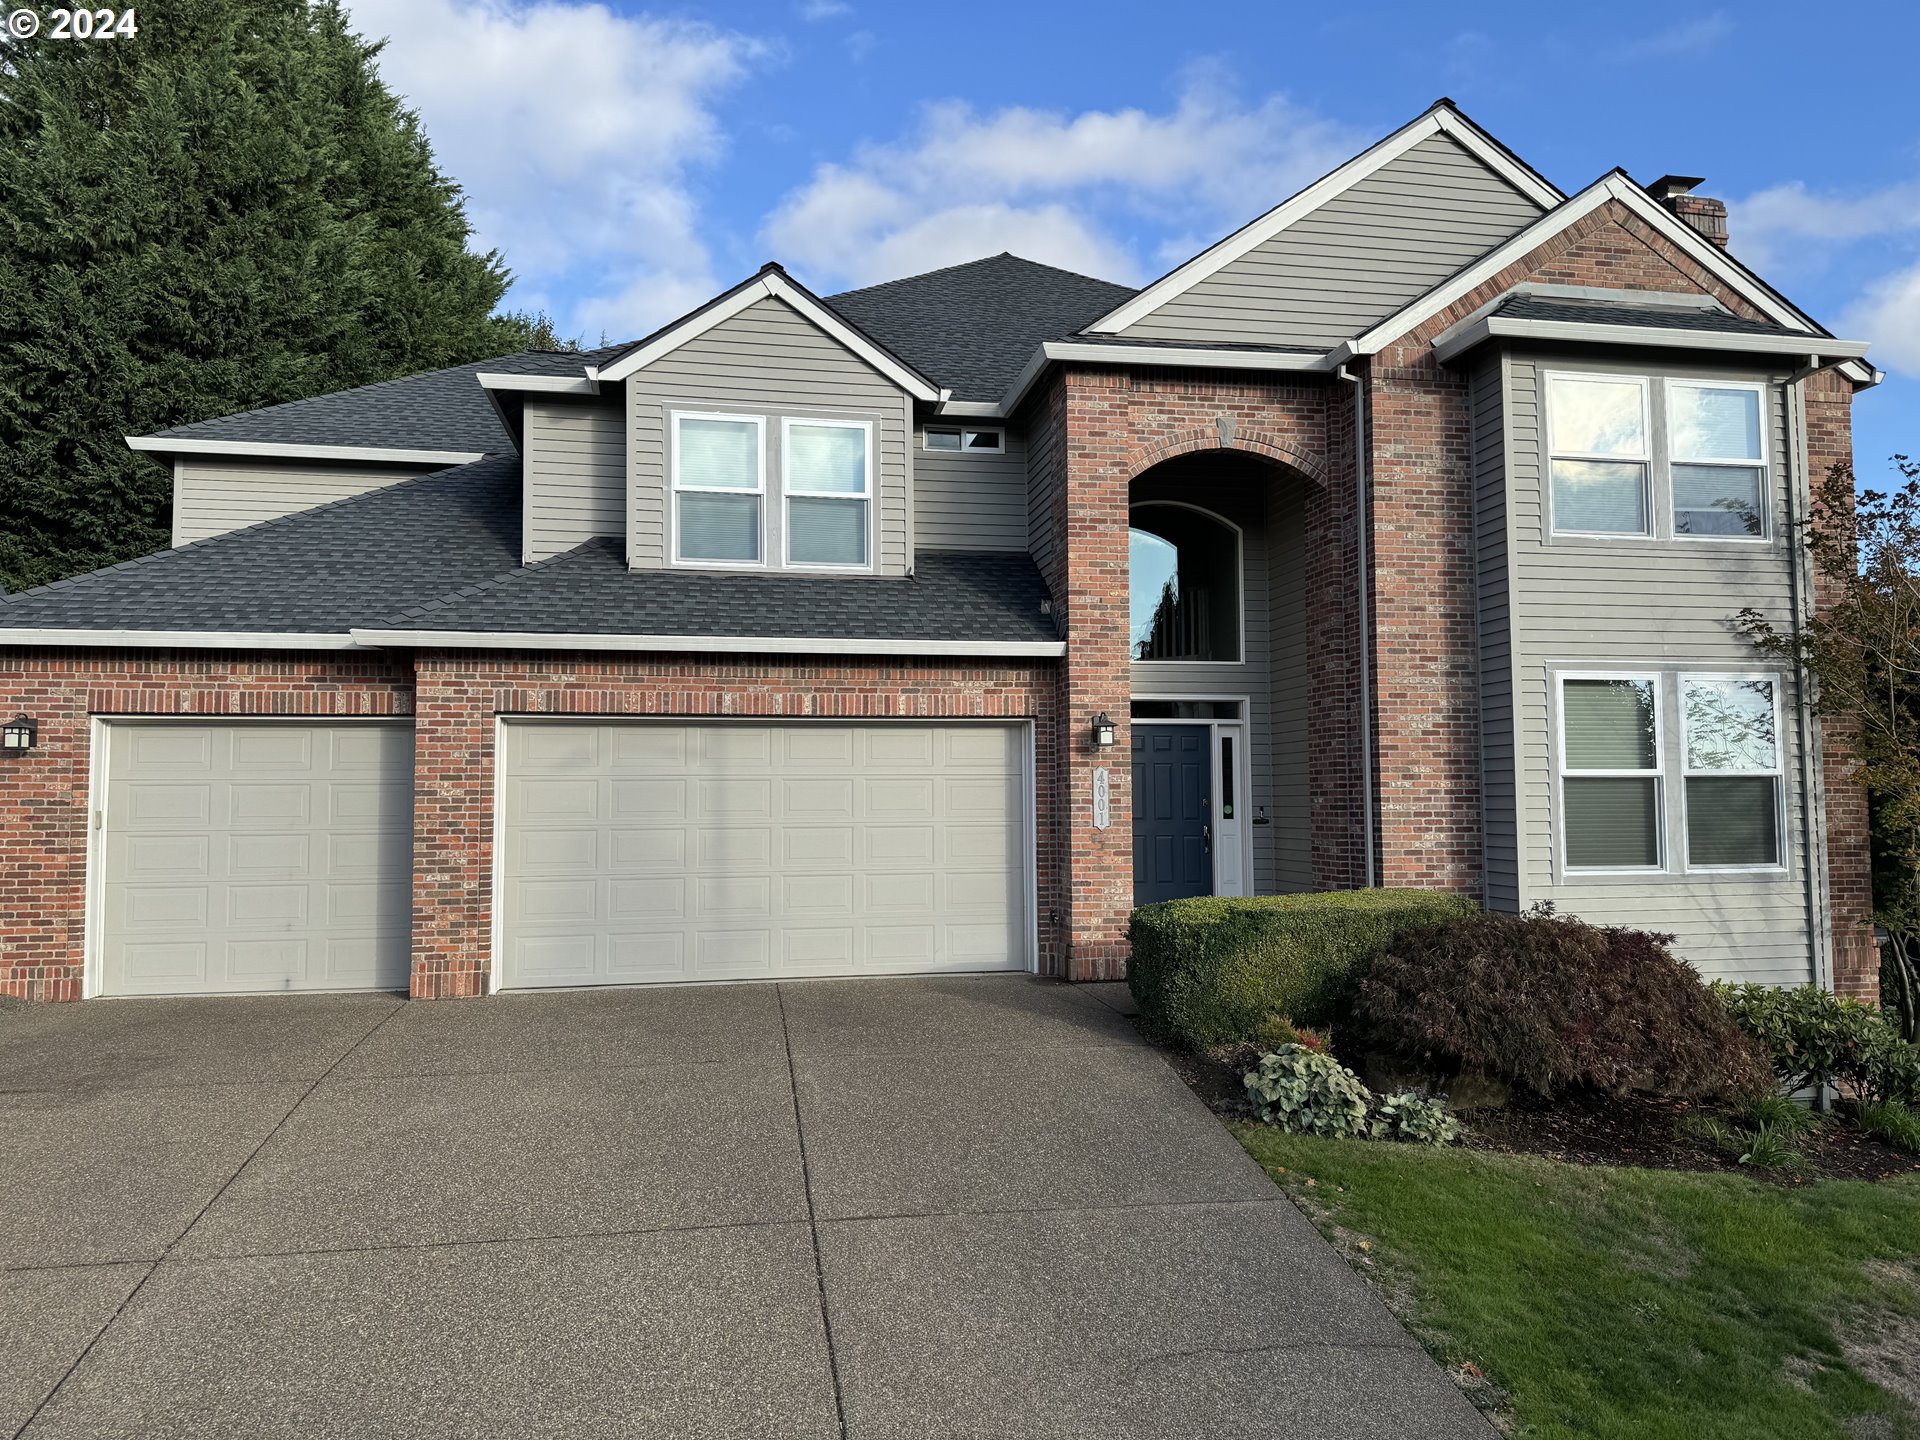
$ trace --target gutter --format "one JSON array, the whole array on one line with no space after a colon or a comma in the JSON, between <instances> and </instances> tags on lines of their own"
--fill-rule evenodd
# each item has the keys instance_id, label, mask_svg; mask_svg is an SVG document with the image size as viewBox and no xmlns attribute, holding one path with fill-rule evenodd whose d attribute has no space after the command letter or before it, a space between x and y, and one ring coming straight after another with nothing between
<instances>
[{"instance_id":1,"label":"gutter","mask_svg":"<svg viewBox=\"0 0 1920 1440\"><path fill-rule=\"evenodd\" d=\"M1023 641L1013 642L855 638L504 632L488 632L355 628L349 633L354 644L377 648L398 647L614 651L627 652L867 655L1002 658L1057 658L1065 654L1065 641Z\"/></svg>"},{"instance_id":2,"label":"gutter","mask_svg":"<svg viewBox=\"0 0 1920 1440\"><path fill-rule=\"evenodd\" d=\"M1365 886L1372 888L1378 879L1375 858L1376 824L1374 792L1372 675L1368 511L1369 474L1364 382L1343 364L1333 371L1335 378L1354 386L1354 507L1356 534L1356 600L1359 635L1358 672L1360 691L1360 736Z\"/></svg>"},{"instance_id":3,"label":"gutter","mask_svg":"<svg viewBox=\"0 0 1920 1440\"><path fill-rule=\"evenodd\" d=\"M1117 365L1162 366L1292 372L1327 373L1335 368L1330 354L1308 351L1270 351L1217 348L1202 346L1138 345L1051 340L1040 343L1003 398L996 402L942 402L938 413L958 418L1003 419L1011 416L1050 363L1071 362Z\"/></svg>"},{"instance_id":4,"label":"gutter","mask_svg":"<svg viewBox=\"0 0 1920 1440\"><path fill-rule=\"evenodd\" d=\"M472 463L486 458L486 452L450 451L381 447L245 441L159 436L124 436L127 447L138 452L211 456L233 456L380 463L412 463L442 466Z\"/></svg>"}]
</instances>

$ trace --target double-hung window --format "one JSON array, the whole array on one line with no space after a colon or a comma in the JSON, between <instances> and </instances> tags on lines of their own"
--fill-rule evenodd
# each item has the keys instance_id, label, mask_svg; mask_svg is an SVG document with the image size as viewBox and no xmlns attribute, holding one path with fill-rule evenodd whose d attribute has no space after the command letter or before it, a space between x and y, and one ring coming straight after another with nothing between
<instances>
[{"instance_id":1,"label":"double-hung window","mask_svg":"<svg viewBox=\"0 0 1920 1440\"><path fill-rule=\"evenodd\" d=\"M1563 861L1568 870L1654 870L1662 867L1662 758L1659 721L1660 685L1654 676L1564 676L1561 681L1561 774Z\"/></svg>"},{"instance_id":2,"label":"double-hung window","mask_svg":"<svg viewBox=\"0 0 1920 1440\"><path fill-rule=\"evenodd\" d=\"M1649 536L1651 458L1648 385L1634 377L1593 377L1557 374L1547 377L1547 420L1550 449L1549 463L1553 530L1567 534Z\"/></svg>"},{"instance_id":3,"label":"double-hung window","mask_svg":"<svg viewBox=\"0 0 1920 1440\"><path fill-rule=\"evenodd\" d=\"M672 498L676 561L718 565L761 565L763 558L765 467L764 423L761 418L675 412L672 416Z\"/></svg>"},{"instance_id":4,"label":"double-hung window","mask_svg":"<svg viewBox=\"0 0 1920 1440\"><path fill-rule=\"evenodd\" d=\"M1675 535L1761 540L1767 537L1767 469L1762 448L1761 389L1758 385L1673 382L1666 387L1673 522Z\"/></svg>"},{"instance_id":5,"label":"double-hung window","mask_svg":"<svg viewBox=\"0 0 1920 1440\"><path fill-rule=\"evenodd\" d=\"M783 490L785 501L786 564L793 566L862 569L870 566L872 506L872 428L870 423L789 418L782 421Z\"/></svg>"},{"instance_id":6,"label":"double-hung window","mask_svg":"<svg viewBox=\"0 0 1920 1440\"><path fill-rule=\"evenodd\" d=\"M1680 682L1681 719L1684 733L1684 794L1688 868L1771 868L1781 864L1780 823L1782 772L1776 681L1769 677L1682 676Z\"/></svg>"}]
</instances>

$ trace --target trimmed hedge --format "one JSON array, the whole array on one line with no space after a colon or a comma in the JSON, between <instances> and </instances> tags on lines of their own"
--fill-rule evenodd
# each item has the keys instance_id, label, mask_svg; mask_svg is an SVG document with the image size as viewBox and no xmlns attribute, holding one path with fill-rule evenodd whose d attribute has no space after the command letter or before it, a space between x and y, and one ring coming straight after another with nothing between
<instances>
[{"instance_id":1,"label":"trimmed hedge","mask_svg":"<svg viewBox=\"0 0 1920 1440\"><path fill-rule=\"evenodd\" d=\"M1469 898L1440 892L1409 889L1371 889L1263 897L1206 897L1158 903L1134 910L1129 928L1133 951L1128 967L1129 986L1145 1020L1169 1040L1194 1050L1249 1043L1271 1046L1292 1039L1292 1025L1323 1025L1337 1017L1353 966L1381 951L1400 930L1475 915L1479 907Z\"/></svg>"}]
</instances>

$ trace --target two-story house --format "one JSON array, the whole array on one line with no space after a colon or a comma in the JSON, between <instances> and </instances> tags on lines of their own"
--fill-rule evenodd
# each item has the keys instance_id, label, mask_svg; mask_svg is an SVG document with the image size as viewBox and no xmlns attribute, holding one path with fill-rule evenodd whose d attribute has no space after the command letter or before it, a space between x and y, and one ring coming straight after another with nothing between
<instances>
[{"instance_id":1,"label":"two-story house","mask_svg":"<svg viewBox=\"0 0 1920 1440\"><path fill-rule=\"evenodd\" d=\"M1874 992L1863 800L1792 673L1762 659L1729 623L1747 605L1789 625L1820 598L1795 535L1815 477L1850 454L1850 400L1879 375L1727 250L1724 208L1673 175L1647 189L1619 171L1567 195L1445 102L1141 291L1003 255L822 299L773 265L640 342L583 353L525 353L129 439L174 472L174 548L0 604L0 717L21 717L0 760L0 991L33 997L389 987L445 997L509 988L1019 969L1080 980L1122 974L1131 907L1168 897L1415 884L1665 930L1706 974Z\"/></svg>"}]
</instances>

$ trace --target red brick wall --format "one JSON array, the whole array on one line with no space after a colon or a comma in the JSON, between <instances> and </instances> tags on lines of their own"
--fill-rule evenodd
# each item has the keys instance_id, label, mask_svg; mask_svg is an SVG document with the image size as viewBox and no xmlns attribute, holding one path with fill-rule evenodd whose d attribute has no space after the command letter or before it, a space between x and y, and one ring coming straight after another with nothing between
<instances>
[{"instance_id":1,"label":"red brick wall","mask_svg":"<svg viewBox=\"0 0 1920 1440\"><path fill-rule=\"evenodd\" d=\"M1878 952L1872 929L1872 900L1867 798L1864 788L1853 780L1852 725L1831 717L1822 720L1822 765L1826 797L1828 886L1832 919L1833 983L1836 992L1879 1001ZM1830 370L1810 378L1804 385L1809 473L1816 488L1836 462L1852 465L1851 383ZM1815 603L1823 609L1835 599L1822 578L1816 575Z\"/></svg>"},{"instance_id":2,"label":"red brick wall","mask_svg":"<svg viewBox=\"0 0 1920 1440\"><path fill-rule=\"evenodd\" d=\"M413 994L433 998L484 994L491 951L495 716L502 714L667 716L1034 719L1039 811L1043 816L1055 808L1056 667L1051 661L984 666L931 663L817 665L731 657L530 657L490 652L423 654L417 661L415 860ZM1060 862L1043 831L1036 856L1042 973L1062 974L1064 958L1045 921L1061 905Z\"/></svg>"},{"instance_id":3,"label":"red brick wall","mask_svg":"<svg viewBox=\"0 0 1920 1440\"><path fill-rule=\"evenodd\" d=\"M196 652L47 650L0 654L0 708L8 719L20 712L39 720L39 746L27 755L0 758L0 994L34 1000L77 1000L82 992L91 718L102 715L280 715L359 716L407 714L412 704L406 661L320 654L232 658Z\"/></svg>"}]
</instances>

